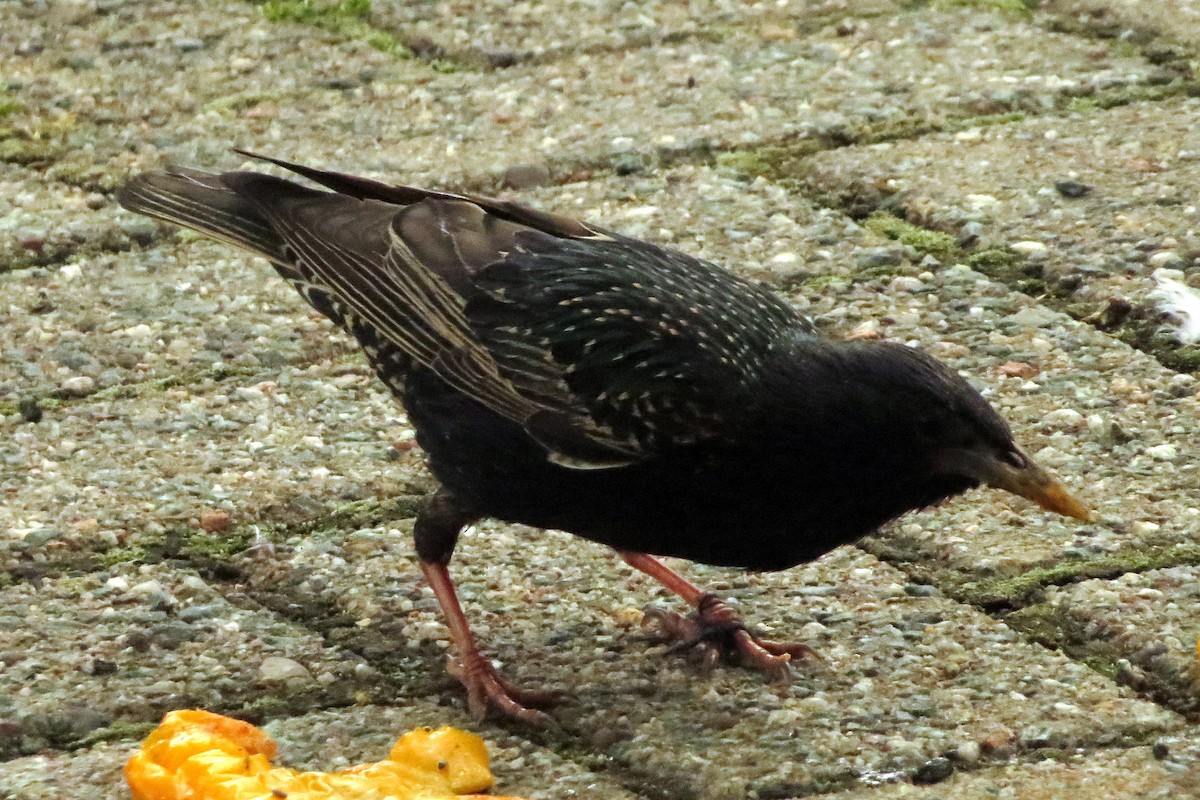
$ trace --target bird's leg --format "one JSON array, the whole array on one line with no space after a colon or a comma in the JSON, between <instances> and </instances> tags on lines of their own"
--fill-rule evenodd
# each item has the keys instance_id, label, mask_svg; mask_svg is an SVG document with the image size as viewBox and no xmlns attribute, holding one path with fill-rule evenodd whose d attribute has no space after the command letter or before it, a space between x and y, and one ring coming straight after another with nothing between
<instances>
[{"instance_id":1,"label":"bird's leg","mask_svg":"<svg viewBox=\"0 0 1200 800\"><path fill-rule=\"evenodd\" d=\"M480 722L492 706L507 715L532 724L547 724L551 719L535 707L553 705L557 699L554 693L521 690L500 676L489 660L479 651L469 624L459 602L448 567L459 532L479 517L464 510L446 490L439 490L419 513L415 526L415 541L421 569L436 597L444 615L458 656L450 659L449 672L467 688L469 709Z\"/></svg>"},{"instance_id":2,"label":"bird's leg","mask_svg":"<svg viewBox=\"0 0 1200 800\"><path fill-rule=\"evenodd\" d=\"M709 658L715 660L724 652L735 652L749 665L785 682L791 678L790 664L793 658L819 657L815 650L803 643L785 643L763 639L750 632L735 611L717 595L705 591L671 569L652 555L629 551L618 551L626 563L656 580L695 609L692 614L685 616L673 612L655 609L646 613L656 622L662 635L677 642L676 648L703 647Z\"/></svg>"}]
</instances>

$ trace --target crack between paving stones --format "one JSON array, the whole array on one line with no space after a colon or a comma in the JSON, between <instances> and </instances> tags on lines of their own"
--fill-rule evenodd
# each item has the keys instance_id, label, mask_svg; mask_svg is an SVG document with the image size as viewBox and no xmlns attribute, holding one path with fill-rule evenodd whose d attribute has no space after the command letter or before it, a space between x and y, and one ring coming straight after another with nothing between
<instances>
[{"instance_id":1,"label":"crack between paving stones","mask_svg":"<svg viewBox=\"0 0 1200 800\"><path fill-rule=\"evenodd\" d=\"M458 707L464 701L456 684L442 673L442 651L431 654L425 650L397 655L399 646L384 654L373 653L365 642L354 640L361 630L331 601L313 604L311 597L284 590L240 585L240 576L232 574L212 578L212 565L207 559L184 555L171 563L207 573L214 586L239 585L237 592L219 592L225 600L238 607L271 613L317 635L326 646L353 653L375 669L383 684L369 702L387 706L397 699L437 696L447 698ZM584 770L609 779L635 794L644 795L647 785L639 773L624 767L604 753L581 747L582 735L565 740L552 731L532 730L518 722L500 719L492 721L510 734L547 749ZM389 512L368 502L367 511L381 520L392 522L413 517L417 504L409 498ZM423 662L416 671L420 678L414 683L393 677L404 663ZM309 532L323 527L344 514L325 517L302 526ZM353 705L345 703L305 709L304 713ZM295 529L285 528L275 532L278 540L295 534ZM355 524L341 529L344 536L359 528L364 519L358 519ZM289 715L274 714L264 718L278 719ZM343 636L337 636L339 631L349 632ZM331 529L326 535L337 536Z\"/></svg>"},{"instance_id":2,"label":"crack between paving stones","mask_svg":"<svg viewBox=\"0 0 1200 800\"><path fill-rule=\"evenodd\" d=\"M1075 561L1049 563L1013 576L975 581L965 579L960 575L930 569L926 561L916 559L903 545L886 538L870 537L855 546L903 572L912 582L936 586L949 599L975 608L1004 624L1024 639L1060 652L1115 683L1129 688L1141 697L1194 722L1200 722L1200 698L1196 697L1192 676L1174 671L1153 652L1123 653L1087 633L1085 621L1070 617L1067 610L1045 607L1044 589L1098 579L1112 579L1128 573L1136 574L1172 566L1200 565L1200 545L1165 541L1144 543L1117 552Z\"/></svg>"},{"instance_id":3,"label":"crack between paving stones","mask_svg":"<svg viewBox=\"0 0 1200 800\"><path fill-rule=\"evenodd\" d=\"M1155 310L1149 307L1125 309L1118 320L1094 303L1075 302L1070 299L1080 284L1078 276L1069 275L1060 283L1052 283L1043 277L1040 264L1004 246L992 246L977 250L960 244L947 232L909 220L902 210L893 208L889 198L866 199L867 208L852 208L850 199L840 203L818 202L820 207L845 213L887 237L915 248L919 256L930 255L945 263L961 263L1016 292L1026 295L1040 305L1089 325L1098 331L1149 356L1162 366L1176 372L1200 374L1200 346L1184 346L1171 339Z\"/></svg>"}]
</instances>

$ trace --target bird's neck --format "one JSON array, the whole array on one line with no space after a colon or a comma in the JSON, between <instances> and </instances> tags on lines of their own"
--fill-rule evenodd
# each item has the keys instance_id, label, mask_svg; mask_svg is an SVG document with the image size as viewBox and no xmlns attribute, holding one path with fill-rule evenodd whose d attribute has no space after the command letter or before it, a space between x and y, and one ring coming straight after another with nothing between
<instances>
[{"instance_id":1,"label":"bird's neck","mask_svg":"<svg viewBox=\"0 0 1200 800\"><path fill-rule=\"evenodd\" d=\"M887 518L907 509L891 507L905 496L920 505L931 504L970 488L971 482L935 476L929 455L914 437L912 421L874 374L873 348L886 346L871 342L837 341L803 333L780 343L764 373L762 397L763 418L778 422L756 432L764 452L768 452L781 464L807 464L804 474L831 487L854 484L871 495L863 495L862 503L879 503L877 514ZM891 487L891 492L871 492L872 487Z\"/></svg>"}]
</instances>

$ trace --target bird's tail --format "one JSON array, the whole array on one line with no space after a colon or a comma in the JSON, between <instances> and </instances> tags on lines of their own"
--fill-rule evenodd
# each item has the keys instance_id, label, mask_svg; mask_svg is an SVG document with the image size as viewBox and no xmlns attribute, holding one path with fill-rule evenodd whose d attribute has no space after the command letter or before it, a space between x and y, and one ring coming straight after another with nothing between
<instances>
[{"instance_id":1,"label":"bird's tail","mask_svg":"<svg viewBox=\"0 0 1200 800\"><path fill-rule=\"evenodd\" d=\"M251 251L278 264L284 260L283 241L252 201L240 195L224 181L237 173L219 175L181 168L165 172L148 172L133 177L117 194L117 201L126 209L188 228L208 236Z\"/></svg>"}]
</instances>

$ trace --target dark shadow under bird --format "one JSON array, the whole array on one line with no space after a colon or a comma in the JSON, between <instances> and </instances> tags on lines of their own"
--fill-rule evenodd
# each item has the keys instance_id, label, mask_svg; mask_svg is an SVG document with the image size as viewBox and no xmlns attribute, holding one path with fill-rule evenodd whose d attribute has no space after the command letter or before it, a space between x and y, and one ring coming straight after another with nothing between
<instances>
[{"instance_id":1,"label":"dark shadow under bird","mask_svg":"<svg viewBox=\"0 0 1200 800\"><path fill-rule=\"evenodd\" d=\"M461 529L484 517L567 531L614 548L630 563L681 595L695 610L688 619L671 614L663 626L681 637L716 638L756 667L782 674L808 647L762 640L750 633L725 603L668 569L655 555L752 570L783 570L858 538L910 510L932 505L981 484L1004 489L1060 513L1086 520L1088 511L1016 444L1006 423L964 379L925 353L896 343L828 339L773 292L693 257L584 223L499 200L415 189L265 158L332 191L324 191L256 172L205 173L183 169L137 175L118 194L123 207L210 235L264 257L317 309L357 339L378 375L402 401L440 487L417 518L415 536L420 563L444 610L458 655L454 668L480 717L491 707L529 721L544 721L549 694L522 690L508 683L480 653L457 600L447 567Z\"/></svg>"}]
</instances>

